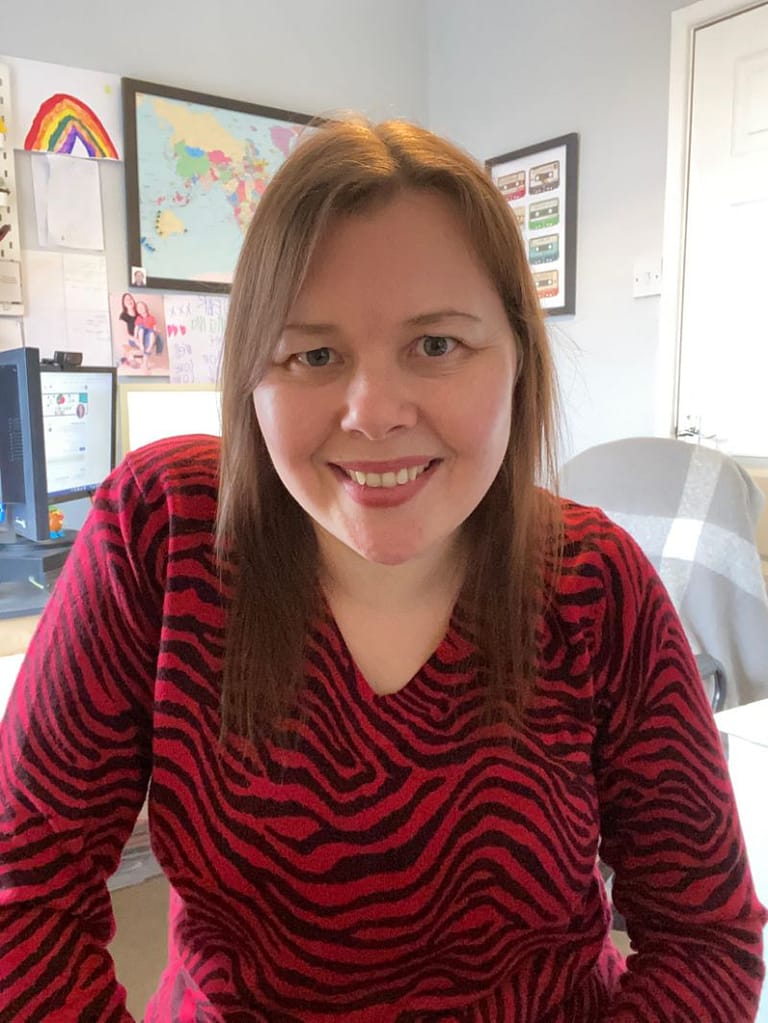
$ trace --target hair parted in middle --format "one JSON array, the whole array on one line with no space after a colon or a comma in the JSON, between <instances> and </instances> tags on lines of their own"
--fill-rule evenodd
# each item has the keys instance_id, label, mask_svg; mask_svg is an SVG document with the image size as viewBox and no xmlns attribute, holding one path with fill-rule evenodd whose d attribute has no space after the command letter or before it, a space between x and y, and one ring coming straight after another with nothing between
<instances>
[{"instance_id":1,"label":"hair parted in middle","mask_svg":"<svg viewBox=\"0 0 768 1023\"><path fill-rule=\"evenodd\" d=\"M319 609L317 544L308 517L279 480L261 435L252 400L253 391L266 371L319 241L339 218L367 215L404 191L425 191L445 197L457 211L470 244L501 299L517 346L518 371L514 386L510 438L500 471L482 501L465 523L470 567L459 601L488 675L489 704L505 716L519 716L536 677L535 629L557 569L560 528L558 503L540 484L555 485L555 380L546 327L518 228L505 200L476 160L450 142L410 122L389 121L374 125L360 118L348 118L311 128L272 179L257 207L242 248L232 290L222 363L222 445L217 539L220 556L234 571L222 687L222 735L230 730L253 737L260 726L272 724L292 708L300 688L306 628Z\"/></svg>"}]
</instances>

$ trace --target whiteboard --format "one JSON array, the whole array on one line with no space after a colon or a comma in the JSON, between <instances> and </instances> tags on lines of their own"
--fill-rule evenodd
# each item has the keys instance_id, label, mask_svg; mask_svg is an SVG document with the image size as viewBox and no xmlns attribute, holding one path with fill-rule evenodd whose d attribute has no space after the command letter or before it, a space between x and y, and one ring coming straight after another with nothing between
<instances>
[{"instance_id":1,"label":"whiteboard","mask_svg":"<svg viewBox=\"0 0 768 1023\"><path fill-rule=\"evenodd\" d=\"M221 391L211 385L197 385L133 383L119 385L120 429L120 445L121 455L151 442L169 437L190 434L201 434L221 435Z\"/></svg>"}]
</instances>

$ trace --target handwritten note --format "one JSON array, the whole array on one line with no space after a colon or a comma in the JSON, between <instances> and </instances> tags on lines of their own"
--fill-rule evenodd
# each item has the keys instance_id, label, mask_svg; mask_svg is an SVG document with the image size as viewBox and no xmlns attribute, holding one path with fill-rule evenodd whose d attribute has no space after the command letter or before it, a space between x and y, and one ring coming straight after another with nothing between
<instances>
[{"instance_id":1,"label":"handwritten note","mask_svg":"<svg viewBox=\"0 0 768 1023\"><path fill-rule=\"evenodd\" d=\"M164 300L165 316L170 368L170 380L174 383L214 383L218 381L219 367L228 306L228 297L219 295L191 296L167 295Z\"/></svg>"},{"instance_id":2,"label":"handwritten note","mask_svg":"<svg viewBox=\"0 0 768 1023\"><path fill-rule=\"evenodd\" d=\"M24 250L23 257L26 308L25 325L26 343L39 348L43 357L50 357L56 348L82 352L84 365L112 365L107 283L106 261L103 255L79 254Z\"/></svg>"},{"instance_id":3,"label":"handwritten note","mask_svg":"<svg viewBox=\"0 0 768 1023\"><path fill-rule=\"evenodd\" d=\"M69 248L103 250L104 244L100 182L98 161L85 160L56 155L47 156L43 154L32 157L32 172L39 242L41 246L60 246Z\"/></svg>"}]
</instances>

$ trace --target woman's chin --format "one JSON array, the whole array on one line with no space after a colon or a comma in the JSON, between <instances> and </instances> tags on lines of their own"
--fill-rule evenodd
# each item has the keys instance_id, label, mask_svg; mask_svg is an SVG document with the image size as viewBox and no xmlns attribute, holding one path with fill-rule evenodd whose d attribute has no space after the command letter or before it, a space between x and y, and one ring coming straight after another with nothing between
<instances>
[{"instance_id":1,"label":"woman's chin","mask_svg":"<svg viewBox=\"0 0 768 1023\"><path fill-rule=\"evenodd\" d=\"M400 536L384 536L354 537L347 541L347 545L367 562L388 567L395 567L408 564L435 555L438 549L443 549L443 544L439 541L426 538L422 536Z\"/></svg>"},{"instance_id":2,"label":"woman's chin","mask_svg":"<svg viewBox=\"0 0 768 1023\"><path fill-rule=\"evenodd\" d=\"M451 553L456 536L444 536L436 531L434 536L424 531L420 524L400 524L400 528L369 528L360 528L360 523L353 523L358 528L339 528L338 524L332 529L316 524L321 556L331 564L338 557L348 556L350 552L370 564L392 568L434 558L440 559Z\"/></svg>"},{"instance_id":3,"label":"woman's chin","mask_svg":"<svg viewBox=\"0 0 768 1023\"><path fill-rule=\"evenodd\" d=\"M408 563L418 557L418 552L406 551L395 551L374 549L370 551L358 551L365 560L371 563L389 567L394 567Z\"/></svg>"}]
</instances>

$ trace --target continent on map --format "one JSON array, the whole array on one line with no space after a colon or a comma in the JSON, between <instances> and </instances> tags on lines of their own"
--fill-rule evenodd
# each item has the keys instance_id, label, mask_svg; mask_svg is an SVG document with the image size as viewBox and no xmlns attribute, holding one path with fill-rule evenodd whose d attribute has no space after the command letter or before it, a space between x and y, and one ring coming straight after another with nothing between
<instances>
[{"instance_id":1,"label":"continent on map","mask_svg":"<svg viewBox=\"0 0 768 1023\"><path fill-rule=\"evenodd\" d=\"M269 181L296 143L303 126L248 113L213 108L174 99L154 97L143 104L137 124L140 152L145 155L139 166L140 194L140 234L145 267L152 276L230 282L242 240Z\"/></svg>"},{"instance_id":2,"label":"continent on map","mask_svg":"<svg viewBox=\"0 0 768 1023\"><path fill-rule=\"evenodd\" d=\"M186 230L184 223L173 211L167 209L158 212L155 221L155 228L156 232L162 239L174 234L183 234Z\"/></svg>"},{"instance_id":3,"label":"continent on map","mask_svg":"<svg viewBox=\"0 0 768 1023\"><path fill-rule=\"evenodd\" d=\"M285 157L289 155L296 141L301 128L287 125L277 125L271 129L271 138L276 147L282 152Z\"/></svg>"},{"instance_id":4,"label":"continent on map","mask_svg":"<svg viewBox=\"0 0 768 1023\"><path fill-rule=\"evenodd\" d=\"M270 176L268 159L259 157L251 140L238 138L229 132L211 112L198 112L189 106L158 98L154 104L156 113L172 127L171 143L177 179L181 179L185 192L197 187L205 191L215 188L221 188L231 209L240 232L244 234ZM280 135L281 149L288 141Z\"/></svg>"},{"instance_id":5,"label":"continent on map","mask_svg":"<svg viewBox=\"0 0 768 1023\"><path fill-rule=\"evenodd\" d=\"M177 162L177 172L181 178L194 180L210 174L210 161L205 151L199 148L190 146L181 141L174 146L174 152Z\"/></svg>"}]
</instances>

